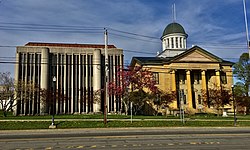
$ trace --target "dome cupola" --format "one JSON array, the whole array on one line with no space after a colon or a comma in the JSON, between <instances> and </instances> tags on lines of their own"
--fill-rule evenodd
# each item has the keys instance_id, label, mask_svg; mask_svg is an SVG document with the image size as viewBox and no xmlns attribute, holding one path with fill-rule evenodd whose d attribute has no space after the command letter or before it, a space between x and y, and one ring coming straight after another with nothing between
<instances>
[{"instance_id":1,"label":"dome cupola","mask_svg":"<svg viewBox=\"0 0 250 150\"><path fill-rule=\"evenodd\" d=\"M171 57L179 54L183 52L187 49L187 46L186 41L188 36L183 27L178 23L175 22L168 24L164 30L161 38L162 42L162 47L164 52L165 50L169 51L169 55L167 56Z\"/></svg>"},{"instance_id":2,"label":"dome cupola","mask_svg":"<svg viewBox=\"0 0 250 150\"><path fill-rule=\"evenodd\" d=\"M170 24L166 26L166 27L163 33L162 38L167 35L172 34L178 33L181 34L188 36L187 35L184 29L179 23L174 22Z\"/></svg>"}]
</instances>

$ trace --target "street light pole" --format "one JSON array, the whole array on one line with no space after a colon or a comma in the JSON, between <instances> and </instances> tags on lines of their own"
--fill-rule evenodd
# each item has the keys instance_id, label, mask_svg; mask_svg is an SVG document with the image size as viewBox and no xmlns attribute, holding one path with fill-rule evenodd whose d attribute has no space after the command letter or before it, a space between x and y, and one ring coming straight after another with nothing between
<instances>
[{"instance_id":1,"label":"street light pole","mask_svg":"<svg viewBox=\"0 0 250 150\"><path fill-rule=\"evenodd\" d=\"M55 98L56 90L56 78L54 75L53 80L53 84L52 82L53 86L53 92L52 90L53 94L53 96L52 105L53 103L52 108L52 122L50 126L48 127L51 128L56 128L56 126L54 122L55 108L55 100L56 96Z\"/></svg>"},{"instance_id":2,"label":"street light pole","mask_svg":"<svg viewBox=\"0 0 250 150\"><path fill-rule=\"evenodd\" d=\"M233 102L233 106L234 120L234 126L238 125L237 124L236 111L236 107L234 95L234 85L232 85L232 94Z\"/></svg>"}]
</instances>

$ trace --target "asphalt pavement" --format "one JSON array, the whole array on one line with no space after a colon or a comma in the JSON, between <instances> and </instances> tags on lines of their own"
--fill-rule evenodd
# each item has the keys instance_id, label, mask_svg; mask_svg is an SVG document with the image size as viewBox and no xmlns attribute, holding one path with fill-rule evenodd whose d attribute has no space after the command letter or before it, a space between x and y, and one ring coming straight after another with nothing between
<instances>
[{"instance_id":1,"label":"asphalt pavement","mask_svg":"<svg viewBox=\"0 0 250 150\"><path fill-rule=\"evenodd\" d=\"M156 128L152 127L150 128L105 128L71 129L54 129L32 130L4 130L0 131L0 150L17 149L22 150L33 149L38 150L65 149L89 149L126 150L139 149L148 150L171 149L175 150L178 149L194 149L192 150L209 149L224 150L249 149L250 145L250 127L158 127Z\"/></svg>"}]
</instances>

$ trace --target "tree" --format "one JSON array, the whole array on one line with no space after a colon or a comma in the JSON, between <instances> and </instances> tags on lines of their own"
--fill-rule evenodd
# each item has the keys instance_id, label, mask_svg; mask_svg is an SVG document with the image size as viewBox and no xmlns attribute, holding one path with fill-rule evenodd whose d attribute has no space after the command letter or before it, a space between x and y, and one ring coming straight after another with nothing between
<instances>
[{"instance_id":1,"label":"tree","mask_svg":"<svg viewBox=\"0 0 250 150\"><path fill-rule=\"evenodd\" d=\"M130 92L128 96L132 103L133 103L133 107L135 115L139 112L143 113L142 112L141 110L145 103L147 98L148 98L148 93L146 93L143 89L142 91L141 89L136 91Z\"/></svg>"},{"instance_id":2,"label":"tree","mask_svg":"<svg viewBox=\"0 0 250 150\"><path fill-rule=\"evenodd\" d=\"M3 116L6 117L7 117L7 112L9 111L13 111L13 108L22 102L24 103L32 99L34 93L30 91L34 91L36 87L34 82L32 81L30 81L26 83L23 81L19 81L15 82L14 80L15 79L11 77L11 73L9 72L0 73L0 102L3 112Z\"/></svg>"},{"instance_id":3,"label":"tree","mask_svg":"<svg viewBox=\"0 0 250 150\"><path fill-rule=\"evenodd\" d=\"M79 90L81 94L80 95L79 100L80 98L80 104L83 105L89 101L92 101L93 104L99 105L101 104L101 100L102 94L104 91L103 89L93 90L93 91L86 89L85 90L83 89L81 90ZM96 110L99 111L101 111L101 107L100 110Z\"/></svg>"},{"instance_id":4,"label":"tree","mask_svg":"<svg viewBox=\"0 0 250 150\"><path fill-rule=\"evenodd\" d=\"M165 107L163 108L169 107L169 104L173 102L176 98L176 92L174 91L164 91L160 90L159 92L156 93L158 94L152 95L151 99L153 103L156 108L156 114L153 115L158 115L160 108L161 108Z\"/></svg>"},{"instance_id":5,"label":"tree","mask_svg":"<svg viewBox=\"0 0 250 150\"><path fill-rule=\"evenodd\" d=\"M118 82L112 81L109 84L109 92L110 96L111 94L123 97L123 103L125 106L125 112L128 113L128 106L131 101L135 107L135 112L141 111L140 110L147 99L150 95L148 94L155 94L159 91L157 87L156 86L156 81L154 80L153 73L147 69L144 68L140 66L136 66L134 67L128 67L127 69L119 68L118 69L117 75L116 75L119 81Z\"/></svg>"},{"instance_id":6,"label":"tree","mask_svg":"<svg viewBox=\"0 0 250 150\"><path fill-rule=\"evenodd\" d=\"M66 100L69 100L69 98L64 95L56 89L55 90L55 91L47 89L40 89L40 101L42 104L42 105L46 106L49 114L56 114L57 112L55 111L56 103L58 103L62 102Z\"/></svg>"},{"instance_id":7,"label":"tree","mask_svg":"<svg viewBox=\"0 0 250 150\"><path fill-rule=\"evenodd\" d=\"M245 115L249 109L246 108L250 108L250 98L245 94L248 93L246 88L242 82L237 82L234 87L234 96L236 103L236 107L238 112L243 112Z\"/></svg>"},{"instance_id":8,"label":"tree","mask_svg":"<svg viewBox=\"0 0 250 150\"><path fill-rule=\"evenodd\" d=\"M214 84L215 85L207 89L207 91L202 90L202 96L204 104L205 105L211 107L211 106L213 107L219 112L220 109L224 109L224 106L230 104L230 103L232 100L232 94L231 90L227 89L223 86L217 86Z\"/></svg>"},{"instance_id":9,"label":"tree","mask_svg":"<svg viewBox=\"0 0 250 150\"><path fill-rule=\"evenodd\" d=\"M243 53L240 57L238 62L234 64L233 69L234 67L233 73L242 84L243 87L244 85L244 88L241 88L243 91L242 95L244 95L245 102L247 102L249 98L249 93L248 95L250 83L250 63L249 54L247 53ZM249 114L250 105L246 105L246 113Z\"/></svg>"}]
</instances>

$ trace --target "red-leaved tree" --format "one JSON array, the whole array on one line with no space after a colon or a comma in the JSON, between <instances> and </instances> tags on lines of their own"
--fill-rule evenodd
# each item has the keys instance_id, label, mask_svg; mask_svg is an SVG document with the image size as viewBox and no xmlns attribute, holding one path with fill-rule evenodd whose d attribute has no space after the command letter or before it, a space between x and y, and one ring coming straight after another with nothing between
<instances>
[{"instance_id":1,"label":"red-leaved tree","mask_svg":"<svg viewBox=\"0 0 250 150\"><path fill-rule=\"evenodd\" d=\"M232 95L231 91L223 86L219 87L215 85L214 86L207 89L207 91L202 90L202 95L203 101L205 106L213 107L214 108L219 112L220 109L224 109L224 106L230 104L230 103L232 100Z\"/></svg>"},{"instance_id":2,"label":"red-leaved tree","mask_svg":"<svg viewBox=\"0 0 250 150\"><path fill-rule=\"evenodd\" d=\"M119 68L116 75L118 79L118 82L113 81L109 83L109 94L111 94L123 97L123 103L125 107L125 113L129 112L128 111L128 108L129 102L133 102L133 106L137 109L136 112L141 109L144 104L145 101L148 96L148 94L157 94L159 91L157 87L156 86L156 82L154 78L153 73L148 69L144 68L140 66L137 66L133 67L127 67L127 69ZM143 94L139 94L140 95L144 95L143 98L142 96L138 102L138 98L139 97L135 98L136 94L138 96L138 92L144 93L143 92L147 93L147 95Z\"/></svg>"}]
</instances>

